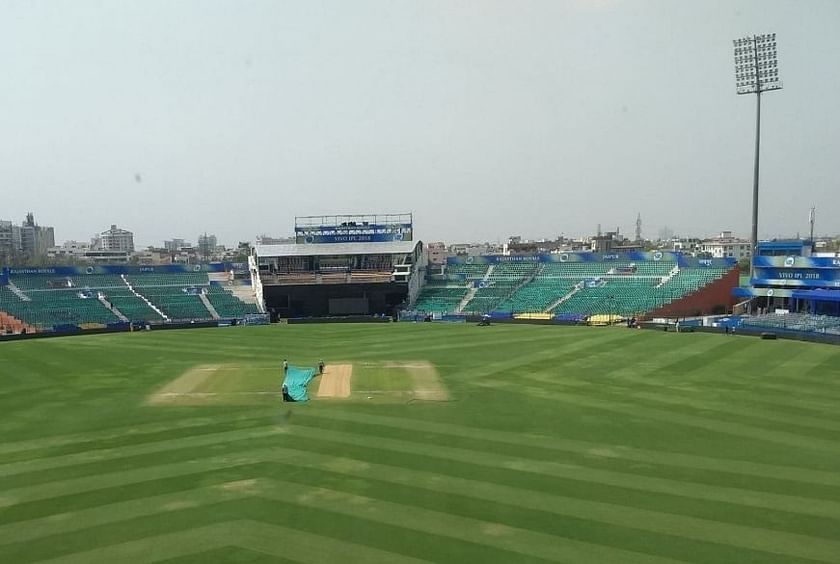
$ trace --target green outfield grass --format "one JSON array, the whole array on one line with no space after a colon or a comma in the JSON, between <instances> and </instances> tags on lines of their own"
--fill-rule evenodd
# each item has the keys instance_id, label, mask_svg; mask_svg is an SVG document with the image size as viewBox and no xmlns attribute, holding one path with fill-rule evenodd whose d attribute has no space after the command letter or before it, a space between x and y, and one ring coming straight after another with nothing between
<instances>
[{"instance_id":1,"label":"green outfield grass","mask_svg":"<svg viewBox=\"0 0 840 564\"><path fill-rule=\"evenodd\" d=\"M196 562L532 563L782 563L840 562L840 347L709 334L680 334L610 328L398 324L276 326L102 335L0 343L0 562ZM305 404L283 404L279 396L282 358L300 366L314 366L319 358L353 364L358 384L383 392L349 401L314 400ZM172 387L215 395L189 401L150 400ZM447 393L425 396L416 390L436 378Z\"/></svg>"}]
</instances>

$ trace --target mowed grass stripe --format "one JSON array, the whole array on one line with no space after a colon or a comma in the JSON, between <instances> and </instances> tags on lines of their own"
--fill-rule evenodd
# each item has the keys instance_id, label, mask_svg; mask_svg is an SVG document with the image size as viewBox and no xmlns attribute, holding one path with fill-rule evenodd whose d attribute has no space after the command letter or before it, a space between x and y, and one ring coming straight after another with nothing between
<instances>
[{"instance_id":1,"label":"mowed grass stripe","mask_svg":"<svg viewBox=\"0 0 840 564\"><path fill-rule=\"evenodd\" d=\"M743 424L729 423L710 417L706 417L653 408L642 409L627 402L571 393L528 388L508 381L494 380L484 380L476 384L485 387L499 389L515 395L526 395L570 405L600 410L632 417L637 417L674 425L699 428L737 437L763 441L791 447L833 452L840 448L840 442L795 433L765 429Z\"/></svg>"},{"instance_id":2,"label":"mowed grass stripe","mask_svg":"<svg viewBox=\"0 0 840 564\"><path fill-rule=\"evenodd\" d=\"M599 470L579 466L483 452L390 440L386 441L369 433L352 435L367 439L351 441L362 446L374 445L374 452L368 452L368 459L374 459L382 449L437 458L449 469L454 460L469 465L478 465L520 473L581 482L586 484L610 486L621 489L635 490L649 494L655 493L705 501L716 501L721 503L825 517L835 517L840 514L840 504L834 502L713 486ZM82 468L87 474L104 476L108 485L111 477L117 478L116 486L131 494L132 474L122 476L123 472L108 472L112 468L132 467L134 480L141 466L148 467L151 475L157 475L159 480L181 474L159 471L172 468L173 464L150 465L142 460L137 464L127 464L117 457L107 464L104 460L99 467L86 465ZM255 464L240 466L249 473L262 466L256 462L275 458L275 438L270 436L265 440L259 441L265 450L259 450L253 441L225 443L228 448L250 449L245 454L262 453L258 456L248 456ZM331 441L321 448L330 449L329 444L339 445L350 444L345 435L334 436L319 429L303 432L298 428L296 434L305 437L312 447ZM94 482L94 489L78 488L79 479L63 479L52 487L63 492L78 493L99 491L99 481ZM200 448L182 451L171 451L172 458L183 454L191 468L204 468ZM28 511L23 513L13 511L4 518L22 518L15 516L39 515L35 507L23 507ZM241 453L228 451L223 455L214 448L215 459L225 458L234 462ZM639 502L627 493L621 496L629 506ZM72 466L54 474L58 477L74 471ZM11 507L18 505L10 497L6 503ZM147 481L141 481L137 484L146 487ZM33 500L20 500L32 504ZM282 442L284 436L276 436ZM51 498L44 501L49 505Z\"/></svg>"},{"instance_id":3,"label":"mowed grass stripe","mask_svg":"<svg viewBox=\"0 0 840 564\"><path fill-rule=\"evenodd\" d=\"M631 508L613 504L585 501L566 497L537 494L530 501L540 504L539 499L551 498L555 513L661 534L677 536L704 542L712 542L746 549L826 562L836 562L840 549L840 542L808 536L737 525ZM326 488L314 488L310 490L316 499L298 497L296 501L328 510L349 511L354 514L358 511L367 518L371 518L369 507L373 502L368 498L360 499L356 496L347 497L340 492L331 492L320 499L316 493ZM416 507L409 509L381 501L380 505L388 509L380 519L389 524L400 516L411 515L411 526L418 528L415 518L424 513ZM438 512L432 512L424 526L437 526L442 522L451 527L457 525ZM488 494L492 496L499 495L502 489L494 486ZM427 532L446 535L446 530L422 529ZM300 486L296 485L291 491L299 491ZM354 498L356 504L364 507L352 507ZM544 558L549 555L533 554Z\"/></svg>"},{"instance_id":4,"label":"mowed grass stripe","mask_svg":"<svg viewBox=\"0 0 840 564\"><path fill-rule=\"evenodd\" d=\"M295 529L246 520L230 522L200 527L187 531L156 535L142 539L99 548L44 561L50 564L87 564L91 562L126 562L149 563L206 550L231 546L241 546L308 564L322 564L326 562L364 562L372 564L424 564L428 561L357 544L341 541Z\"/></svg>"},{"instance_id":5,"label":"mowed grass stripe","mask_svg":"<svg viewBox=\"0 0 840 564\"><path fill-rule=\"evenodd\" d=\"M221 444L233 441L246 441L276 435L285 431L282 426L270 426L262 425L257 427L189 436L110 448L86 450L69 454L24 460L0 465L0 477L8 477L23 473L30 473L92 463L102 464L115 459L165 453L169 451Z\"/></svg>"},{"instance_id":6,"label":"mowed grass stripe","mask_svg":"<svg viewBox=\"0 0 840 564\"><path fill-rule=\"evenodd\" d=\"M216 503L235 496L263 495L262 481L246 480L242 482L254 482L254 488L228 489L218 486L197 490L188 495L187 491L102 506L64 514L60 520L51 517L32 520L0 527L0 544L11 542L35 540L48 534L64 533L142 516L165 515L166 511L186 506L190 507L197 506L196 499L201 500L201 505ZM495 501L493 495L480 495L481 491L495 490L490 484L468 487L459 493L463 486L475 482L448 478L444 479L439 475L380 465L370 465L365 462L289 449L274 449L265 457L286 464L290 463L313 470L327 468L362 478L373 478L416 487L420 484L434 491L441 491L459 495L471 495L490 501ZM583 554L598 555L600 561L612 561L619 556L622 562L639 561L652 562L671 561L649 557L640 560L637 555L624 551L605 548L587 543L573 541L572 545L583 550ZM529 500L536 494L519 490L520 495L504 496L499 502L513 502L522 507L529 507ZM415 509L406 509L405 515L413 514ZM297 487L287 488L282 491L298 491ZM505 532L504 527L499 527L499 532Z\"/></svg>"},{"instance_id":7,"label":"mowed grass stripe","mask_svg":"<svg viewBox=\"0 0 840 564\"><path fill-rule=\"evenodd\" d=\"M552 347L537 346L533 351L529 349L533 342L521 343L522 347L516 355L507 355L503 360L496 360L491 363L480 361L471 363L469 367L458 371L454 378L461 380L467 380L470 384L476 379L488 378L503 373L508 374L512 371L521 370L526 366L537 363L544 366L562 366L567 367L577 359L588 359L590 354L605 350L605 347L622 344L634 337L623 333L612 332L600 334L596 333L572 340L565 340L556 339Z\"/></svg>"},{"instance_id":8,"label":"mowed grass stripe","mask_svg":"<svg viewBox=\"0 0 840 564\"><path fill-rule=\"evenodd\" d=\"M0 444L0 455L7 455L30 451L41 451L47 449L77 444L85 448L99 441L105 441L150 435L188 429L197 429L209 426L216 426L225 422L232 423L252 420L256 418L273 415L277 413L275 408L257 407L245 414L237 413L226 417L222 414L212 414L205 412L201 416L186 417L174 415L171 419L128 425L129 426L115 425L103 430L95 430L64 435L60 434L51 435L40 438L17 441L10 441ZM178 413L195 413L196 409Z\"/></svg>"},{"instance_id":9,"label":"mowed grass stripe","mask_svg":"<svg viewBox=\"0 0 840 564\"><path fill-rule=\"evenodd\" d=\"M715 412L731 421L743 421L771 428L799 427L804 432L813 431L827 431L827 436L834 432L840 432L840 422L833 413L830 419L790 414L780 410L767 410L751 407L747 404L730 401L724 402L706 398L703 390L688 392L661 384L652 384L641 375L629 379L626 385L623 380L619 385L612 381L580 381L558 380L550 375L534 373L522 377L541 385L546 390L564 391L571 389L577 393L593 393L598 396L619 399L633 398L639 400L640 406L689 408L699 412ZM645 391L644 387L664 391Z\"/></svg>"},{"instance_id":10,"label":"mowed grass stripe","mask_svg":"<svg viewBox=\"0 0 840 564\"><path fill-rule=\"evenodd\" d=\"M292 463L311 470L306 475L321 468L327 468L361 478L383 480L408 486L429 488L430 492L445 492L455 497L466 495L496 503L509 503L532 510L553 510L552 506L542 502L544 494L511 488L498 487L469 480L446 478L436 474L374 464L342 458L286 449L274 449L268 457L286 464ZM65 514L57 523L55 518L46 518L0 527L0 542L33 540L48 534L82 530L89 527L144 515L153 515L183 506L195 506L189 500L201 499L206 503L213 503L235 496L259 496L265 493L264 480L242 480L253 483L253 488L229 489L218 486L198 490L189 496L184 492L146 498L142 502L131 501ZM649 556L640 559L638 554L578 541L564 540L564 544L570 543L585 555L597 556L598 561L645 562L672 561ZM298 493L299 487L282 487L282 497L288 500L290 491ZM500 533L507 533L507 528L501 526L494 528ZM415 510L405 508L404 515L413 515Z\"/></svg>"},{"instance_id":11,"label":"mowed grass stripe","mask_svg":"<svg viewBox=\"0 0 840 564\"><path fill-rule=\"evenodd\" d=\"M9 478L25 473L21 479L43 483L58 477L63 480L77 473L77 468L86 474L108 472L130 463L139 468L159 464L162 456L200 458L207 454L219 455L218 450L224 448L226 452L241 450L252 450L260 446L277 444L279 434L289 432L289 428L284 426L271 426L258 428L202 435L55 457L0 466L0 476L6 477L7 488L12 486ZM658 492L719 501L729 501L789 511L802 511L796 507L805 507L805 513L840 517L840 505L835 502L769 493L761 491L696 484L664 478L653 478L625 472L598 468L592 465L565 462L551 466L555 476ZM525 457L507 457L510 467L515 463L535 468L545 467L544 457ZM426 438L422 442L436 445L446 441L445 436L440 438ZM366 435L376 432L376 428L369 425L359 431ZM481 437L481 443L484 450L492 447L493 442ZM592 449L587 447L575 451L589 453ZM201 451L199 447L215 447L210 451ZM471 433L471 438L479 439L478 433Z\"/></svg>"},{"instance_id":12,"label":"mowed grass stripe","mask_svg":"<svg viewBox=\"0 0 840 564\"><path fill-rule=\"evenodd\" d=\"M538 564L545 560L447 536L434 535L399 525L397 521L386 523L298 504L279 495L274 498L246 498L203 507L177 510L168 513L165 518L151 519L136 519L109 524L74 533L46 537L34 545L29 558L23 558L22 545L5 548L6 553L18 563L71 554L87 558L97 558L102 552L95 547L109 547L121 550L128 545L166 533L178 531L186 532L194 528L228 521L227 516L237 515L241 518L281 526L283 534L309 533L313 543L330 544L330 540L338 540L365 549L372 549L399 562L395 555L430 560L437 562L459 564L466 561L496 561ZM250 480L253 484L265 490L275 487L267 480ZM284 537L274 537L274 551L280 551ZM229 542L243 542L243 536L238 535ZM367 562L363 554L358 561Z\"/></svg>"},{"instance_id":13,"label":"mowed grass stripe","mask_svg":"<svg viewBox=\"0 0 840 564\"><path fill-rule=\"evenodd\" d=\"M527 349L531 348L542 351L547 351L546 346L556 344L557 339L553 336L546 336L542 337L533 337L518 343L507 338L473 342L465 342L453 340L437 345L419 345L399 350L399 357L395 359L394 350L389 348L378 352L374 351L361 353L357 350L353 355L348 357L349 360L354 360L362 354L365 359L389 359L400 360L406 358L412 359L426 357L443 352L465 354L477 349L480 355L484 353L480 350L500 346L514 346L518 344ZM468 371L460 370L458 375L469 375ZM538 352L528 354L543 354Z\"/></svg>"},{"instance_id":14,"label":"mowed grass stripe","mask_svg":"<svg viewBox=\"0 0 840 564\"><path fill-rule=\"evenodd\" d=\"M575 563L587 558L605 561L640 562L670 564L680 561L644 554L639 554L586 543L574 542L551 535L513 527L490 521L467 518L443 512L404 505L370 497L350 494L337 490L320 487L307 487L297 483L272 478L270 487L261 495L289 502L288 492L294 492L293 503L386 524L399 523L404 526L421 532L460 540L554 562Z\"/></svg>"},{"instance_id":15,"label":"mowed grass stripe","mask_svg":"<svg viewBox=\"0 0 840 564\"><path fill-rule=\"evenodd\" d=\"M367 436L339 431L316 428L304 428L299 426L294 429L294 434L315 441L326 441L400 453L436 458L446 461L450 461L584 482L588 482L641 491L773 510L834 519L840 519L840 503L836 502L810 498L693 483L590 468L561 463L507 456L498 452L486 452L379 437ZM370 458L375 459L373 453Z\"/></svg>"},{"instance_id":16,"label":"mowed grass stripe","mask_svg":"<svg viewBox=\"0 0 840 564\"><path fill-rule=\"evenodd\" d=\"M710 409L725 412L744 409L746 401L712 402L722 397L719 385L707 386L709 375L704 369L702 382L692 376L691 371L683 372L678 369L685 361L685 350L696 351L697 343L685 339L652 357L647 349L638 350L640 345L649 346L645 341L638 341L611 353L605 353L607 359L612 354L616 359L609 368L592 373L576 374L564 369L558 373L550 373L546 370L537 370L526 377L539 381L556 385L596 389L601 388L612 393L644 393L665 391L669 393L658 395L662 401L671 396L673 402L680 402L690 397L692 401L702 398L709 402ZM823 418L797 416L793 413L787 414L777 406L770 412L755 411L757 417L764 418L780 415L792 423L834 430L840 429L835 411L830 411L830 422ZM773 358L772 363L761 371L761 378L776 371L788 374L796 371L794 358ZM692 368L701 369L708 365L704 360L709 350L692 353L691 358L699 357ZM757 369L752 357L739 359L740 368L732 367L742 374L748 368ZM763 398L765 394L752 385L748 392L750 400ZM812 387L819 389L825 386L810 384L802 385L800 389ZM715 364L729 360L715 357ZM682 358L674 364L670 359L674 357ZM737 380L729 375L728 381ZM783 408L785 404L779 401L779 406ZM813 414L813 409L809 409L809 414Z\"/></svg>"},{"instance_id":17,"label":"mowed grass stripe","mask_svg":"<svg viewBox=\"0 0 840 564\"><path fill-rule=\"evenodd\" d=\"M496 503L503 502L513 503L531 509L554 511L561 515L567 513L561 508L567 505L567 500L551 497L547 498L544 494L484 484L470 480L452 480L433 473L416 472L382 466L369 466L365 462L299 452L276 448L270 456L285 464L292 463L309 467L314 470L323 465L336 470L361 477L382 479L415 487L427 487L432 491L442 491L455 496L470 495ZM74 522L89 525L105 522L113 524L113 519L137 514L137 506L134 512L119 505L113 505L68 515ZM266 492L263 480L244 480L253 483L253 488L229 490L230 495L244 495L263 496ZM34 526L43 533L43 519L0 529L3 533L10 534L16 531L25 534L26 528ZM171 503L166 503L160 496L149 499L149 504L165 510L167 506L178 505L179 501L184 499L186 492L173 495ZM299 492L299 487L281 487L282 494L277 494L284 500L289 499L289 492ZM416 511L405 508L401 513L412 516ZM600 553L589 548L585 551L590 554ZM212 489L217 495L227 490ZM622 557L619 561L637 561ZM257 471L252 475L261 475L263 471ZM95 520L86 522L92 515ZM130 506L134 502L125 502ZM657 561L645 559L641 561ZM212 498L206 501L216 501Z\"/></svg>"},{"instance_id":18,"label":"mowed grass stripe","mask_svg":"<svg viewBox=\"0 0 840 564\"><path fill-rule=\"evenodd\" d=\"M605 470L566 463L560 464L533 459L509 456L497 459L491 456L489 465L493 467L514 469L520 467L531 473L541 473L548 476L611 486L685 497L701 500L708 500L754 507L829 517L840 516L839 503L812 498L806 499L794 496L771 494L738 488L727 488ZM198 461L210 452L220 457L219 448L224 447L227 454L234 454L239 450L253 450L260 446L272 447L278 443L277 429L268 429L263 440L237 440L230 436L225 437L226 442L217 444L213 450L205 453L195 445L189 446L167 445L166 449L156 453L142 449L147 454L169 453L165 462L181 457ZM119 468L152 466L164 463L159 456L147 459L133 455L101 460L94 464L84 464L77 467L63 467L43 478L51 477L66 480L67 476L77 474L77 468L85 474L112 472ZM484 453L472 454L462 449L443 452L428 451L428 456L436 456L447 461L456 459L470 461ZM371 436L368 426L362 434ZM459 457L451 456L453 452L461 453ZM317 433L318 437L323 439L323 433ZM432 444L439 442L431 439Z\"/></svg>"},{"instance_id":19,"label":"mowed grass stripe","mask_svg":"<svg viewBox=\"0 0 840 564\"><path fill-rule=\"evenodd\" d=\"M833 354L810 355L813 345L701 334L677 335L619 329L501 326L477 329L467 325L393 324L385 326L287 326L86 337L78 348L72 339L24 343L2 349L23 372L13 379L1 378L0 410L6 409L0 453L7 444L112 431L110 438L12 450L0 465L0 480L10 484L0 495L23 494L26 500L0 499L0 538L10 541L0 553L22 562L150 539L224 521L266 522L289 530L437 562L540 562L543 558L451 535L442 535L364 516L361 503L337 511L296 500L295 488L325 489L340 499L371 500L396 515L417 509L451 515L454 528L464 519L490 524L488 532L498 535L508 527L568 542L692 562L805 562L803 545L822 559L840 527L836 512L840 499L840 441L834 442L833 385L822 387L819 379L840 381L840 367L828 361ZM379 405L371 402L250 408L246 406L144 407L144 397L194 365L207 363L271 365L286 356L304 363L321 357L359 362L419 360L433 363L454 397L452 402ZM772 442L708 428L706 420L779 436L785 440ZM769 539L769 549L730 544L717 527L732 529L748 543ZM628 408L623 414L575 402L579 396ZM689 425L646 417L647 412L699 418ZM178 419L204 419L195 429L177 430ZM212 555L236 557L235 544L214 548ZM280 552L281 539L266 537L266 554ZM798 392L756 386L763 373L767 384L796 387ZM160 424L159 430L132 436L129 429ZM607 560L582 551L576 562ZM784 370L807 375L802 381L786 380ZM690 538L677 529L693 527L702 540ZM71 518L85 527L59 532ZM157 513L140 514L144 498ZM290 423L278 423L290 407L294 412ZM573 398L564 403L552 397L557 391ZM289 429L287 433L262 432L279 425ZM608 522L609 514L618 514L626 524ZM780 404L776 421L764 417ZM155 507L169 494L174 505ZM501 382L522 388L526 393L496 385ZM14 530L34 536L15 539ZM739 403L751 411L738 414Z\"/></svg>"},{"instance_id":20,"label":"mowed grass stripe","mask_svg":"<svg viewBox=\"0 0 840 564\"><path fill-rule=\"evenodd\" d=\"M189 460L166 464L108 473L95 474L87 476L10 489L2 492L3 500L3 510L0 514L0 522L8 522L7 518L11 507L22 504L51 499L58 497L94 491L107 488L123 488L132 484L147 483L168 478L188 476L192 474L205 473L217 470L224 470L235 472L238 467L248 467L263 463L264 449L256 449L220 456L211 456L198 460Z\"/></svg>"},{"instance_id":21,"label":"mowed grass stripe","mask_svg":"<svg viewBox=\"0 0 840 564\"><path fill-rule=\"evenodd\" d=\"M169 449L158 452L124 456L118 456L93 462L64 466L5 477L2 481L10 488L27 487L59 481L82 478L100 474L109 474L182 462L192 462L199 466L207 456L217 457L226 456L233 457L245 452L254 452L275 446L278 442L278 435L272 432L260 437L247 439L231 440L213 444Z\"/></svg>"},{"instance_id":22,"label":"mowed grass stripe","mask_svg":"<svg viewBox=\"0 0 840 564\"><path fill-rule=\"evenodd\" d=\"M755 462L640 449L607 443L595 443L556 437L543 436L470 426L421 420L410 417L398 417L333 409L307 412L296 416L295 423L309 417L389 427L410 432L424 431L442 435L544 449L594 456L600 458L617 458L630 461L720 472L750 475L781 480L795 481L840 487L840 474L791 466L781 466Z\"/></svg>"},{"instance_id":23,"label":"mowed grass stripe","mask_svg":"<svg viewBox=\"0 0 840 564\"><path fill-rule=\"evenodd\" d=\"M197 508L216 504L235 498L249 496L247 492L227 490L218 485L191 488L164 494L146 496L136 499L115 502L108 500L99 505L82 509L65 511L60 513L0 525L0 545L33 541L49 536L77 532L96 527L144 517L154 517L165 520L167 512L187 508ZM0 546L0 554L4 553Z\"/></svg>"},{"instance_id":24,"label":"mowed grass stripe","mask_svg":"<svg viewBox=\"0 0 840 564\"><path fill-rule=\"evenodd\" d=\"M450 496L437 505L451 513L458 513L459 498L471 498L488 502L487 515L495 515L499 525L519 530L517 523L503 518L498 506L504 504L522 508L531 513L543 512L555 515L555 527L545 527L553 535L563 538L562 546L571 541L576 546L590 551L593 543L603 547L597 561L629 561L626 556L616 559L615 551L623 552L622 542L635 546L634 554L645 554L648 559L670 558L658 552L682 552L687 560L694 560L679 546L701 544L727 546L726 552L740 561L775 561L771 554L789 557L830 562L838 543L831 539L821 539L803 535L775 532L753 527L713 522L697 519L671 521L673 516L656 512L642 512L609 504L593 504L559 496L496 485L468 479L453 479L432 473L366 463L355 460L319 460L317 455L306 464L313 472L324 465L332 471L397 484L413 489L428 489L430 494L419 499ZM370 497L376 495L382 488L368 482L366 495L355 495L331 486L310 485L306 491L312 491L325 510L338 511L369 518ZM604 533L587 542L581 539L580 523L573 522L580 519L601 524ZM413 517L423 512L415 502L410 509L395 510L393 515L411 515L411 525L417 528ZM302 480L280 489L285 493L300 492ZM311 504L308 494L300 494L294 501ZM432 506L430 520L439 521L438 510ZM626 535L617 534L610 526L626 530ZM522 525L534 522L533 518L523 517ZM304 455L294 463L304 463L310 455ZM359 481L349 480L329 484L351 484ZM483 517L463 517L473 520L486 521ZM274 484L286 481L274 479Z\"/></svg>"},{"instance_id":25,"label":"mowed grass stripe","mask_svg":"<svg viewBox=\"0 0 840 564\"><path fill-rule=\"evenodd\" d=\"M9 463L43 459L71 454L104 450L121 446L148 444L184 437L195 437L233 430L254 429L262 427L273 422L281 422L282 412L278 409L281 405L279 397L276 406L271 406L266 415L260 416L239 417L227 420L223 418L205 424L182 427L175 426L154 431L144 432L130 432L113 436L88 441L72 442L56 446L11 452L4 455L4 459Z\"/></svg>"},{"instance_id":26,"label":"mowed grass stripe","mask_svg":"<svg viewBox=\"0 0 840 564\"><path fill-rule=\"evenodd\" d=\"M217 563L246 562L250 564L301 564L299 561L261 551L235 546L225 546L220 548L214 548L193 553L154 561L159 564L200 564Z\"/></svg>"},{"instance_id":27,"label":"mowed grass stripe","mask_svg":"<svg viewBox=\"0 0 840 564\"><path fill-rule=\"evenodd\" d=\"M797 390L814 388L840 392L840 381L826 376L835 372L840 364L840 352L838 348L809 343L804 343L800 346L790 346L794 343L782 343L784 349L768 356L776 361L776 365L771 365L760 371L747 371L734 378L725 372L708 375L706 381L711 385L729 385L734 387L751 389L763 383L795 384ZM781 363L796 365L796 370L780 370Z\"/></svg>"}]
</instances>

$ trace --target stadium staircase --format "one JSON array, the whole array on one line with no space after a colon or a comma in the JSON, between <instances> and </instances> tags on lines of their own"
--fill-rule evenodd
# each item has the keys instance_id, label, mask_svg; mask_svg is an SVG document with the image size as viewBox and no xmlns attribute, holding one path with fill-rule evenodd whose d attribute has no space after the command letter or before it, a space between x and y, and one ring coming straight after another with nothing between
<instances>
[{"instance_id":1,"label":"stadium staircase","mask_svg":"<svg viewBox=\"0 0 840 564\"><path fill-rule=\"evenodd\" d=\"M121 313L118 308L116 308L102 293L98 293L98 298L100 302L123 322L128 322L129 320L126 316Z\"/></svg>"},{"instance_id":2,"label":"stadium staircase","mask_svg":"<svg viewBox=\"0 0 840 564\"><path fill-rule=\"evenodd\" d=\"M220 298L219 292L211 292L208 298L212 305L218 309L218 301L226 301L233 305L233 309L247 313L265 313L265 309L261 299L262 291L262 286L257 269L250 272L250 284L245 283L241 280L231 279L230 274L225 272L207 274L212 288L216 286L223 287L225 291L232 295L245 306L239 307L236 302ZM225 314L223 310L220 314L223 318Z\"/></svg>"},{"instance_id":3,"label":"stadium staircase","mask_svg":"<svg viewBox=\"0 0 840 564\"><path fill-rule=\"evenodd\" d=\"M152 310L156 313L165 321L170 321L169 317L147 298L136 290L126 277L124 274L120 275L120 276L130 292L135 296L142 301Z\"/></svg>"},{"instance_id":4,"label":"stadium staircase","mask_svg":"<svg viewBox=\"0 0 840 564\"><path fill-rule=\"evenodd\" d=\"M31 301L31 299L17 286L13 283L9 281L8 287L14 294L18 296L21 301Z\"/></svg>"},{"instance_id":5,"label":"stadium staircase","mask_svg":"<svg viewBox=\"0 0 840 564\"><path fill-rule=\"evenodd\" d=\"M659 283L655 286L658 289L664 286L669 282L676 276L679 274L680 270L678 266L674 266L674 268L670 271L668 275L662 277Z\"/></svg>"},{"instance_id":6,"label":"stadium staircase","mask_svg":"<svg viewBox=\"0 0 840 564\"><path fill-rule=\"evenodd\" d=\"M248 259L248 264L252 291L254 295L255 302L260 313L266 313L264 298L262 281L259 273L259 269L254 256L249 254Z\"/></svg>"},{"instance_id":7,"label":"stadium staircase","mask_svg":"<svg viewBox=\"0 0 840 564\"><path fill-rule=\"evenodd\" d=\"M456 313L461 313L469 302L473 299L475 295L479 288L473 286L469 288L467 293L460 302L456 308Z\"/></svg>"},{"instance_id":8,"label":"stadium staircase","mask_svg":"<svg viewBox=\"0 0 840 564\"><path fill-rule=\"evenodd\" d=\"M429 313L448 313L456 311L457 307L463 300L468 291L467 287L463 285L455 285L455 283L445 280L429 280L422 289L413 307L418 311Z\"/></svg>"},{"instance_id":9,"label":"stadium staircase","mask_svg":"<svg viewBox=\"0 0 840 564\"><path fill-rule=\"evenodd\" d=\"M491 266L483 280L483 286L479 287L470 301L463 307L462 311L477 314L484 314L494 311L513 296L517 290L524 286L528 281L532 279L539 270L538 265L533 263L505 262Z\"/></svg>"},{"instance_id":10,"label":"stadium staircase","mask_svg":"<svg viewBox=\"0 0 840 564\"><path fill-rule=\"evenodd\" d=\"M570 299L581 290L584 285L584 282L579 282L566 294L562 296L554 302L547 307L544 311L546 313L552 313L559 306Z\"/></svg>"},{"instance_id":11,"label":"stadium staircase","mask_svg":"<svg viewBox=\"0 0 840 564\"><path fill-rule=\"evenodd\" d=\"M199 296L199 298L214 320L221 319L219 314L213 305L209 300L206 294L202 292Z\"/></svg>"}]
</instances>

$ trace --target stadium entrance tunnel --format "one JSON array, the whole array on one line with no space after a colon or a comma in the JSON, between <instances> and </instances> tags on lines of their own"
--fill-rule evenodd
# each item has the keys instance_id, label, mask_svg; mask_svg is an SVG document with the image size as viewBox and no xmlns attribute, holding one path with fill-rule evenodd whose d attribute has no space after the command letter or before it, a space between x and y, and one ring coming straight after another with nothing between
<instances>
[{"instance_id":1,"label":"stadium entrance tunnel","mask_svg":"<svg viewBox=\"0 0 840 564\"><path fill-rule=\"evenodd\" d=\"M395 315L400 305L407 301L407 285L399 283L368 283L370 284L276 285L266 285L262 288L267 310L272 313L272 318L313 317L362 315Z\"/></svg>"}]
</instances>

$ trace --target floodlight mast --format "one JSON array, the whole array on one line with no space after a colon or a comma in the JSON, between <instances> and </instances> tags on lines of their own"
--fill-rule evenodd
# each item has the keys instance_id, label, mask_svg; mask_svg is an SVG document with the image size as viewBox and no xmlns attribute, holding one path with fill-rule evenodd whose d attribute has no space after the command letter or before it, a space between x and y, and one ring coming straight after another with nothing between
<instances>
[{"instance_id":1,"label":"floodlight mast","mask_svg":"<svg viewBox=\"0 0 840 564\"><path fill-rule=\"evenodd\" d=\"M756 130L752 214L750 272L751 278L755 278L755 258L758 253L758 209L761 99L761 92L782 89L782 83L779 78L776 43L776 33L741 38L733 41L734 47L736 82L737 95L756 93Z\"/></svg>"}]
</instances>

